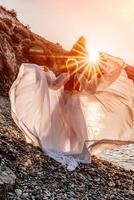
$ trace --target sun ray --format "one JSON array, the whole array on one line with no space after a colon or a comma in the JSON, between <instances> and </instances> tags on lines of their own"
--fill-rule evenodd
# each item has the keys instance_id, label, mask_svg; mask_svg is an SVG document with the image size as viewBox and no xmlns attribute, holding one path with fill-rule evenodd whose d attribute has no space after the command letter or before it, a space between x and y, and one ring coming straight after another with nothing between
<instances>
[{"instance_id":1,"label":"sun ray","mask_svg":"<svg viewBox=\"0 0 134 200\"><path fill-rule=\"evenodd\" d=\"M83 53L83 52L79 50L74 48L73 51L77 53L86 57L87 55L87 53Z\"/></svg>"},{"instance_id":2,"label":"sun ray","mask_svg":"<svg viewBox=\"0 0 134 200\"><path fill-rule=\"evenodd\" d=\"M103 67L105 71L105 68L103 64L96 56L96 61L91 61L86 50L81 44L77 44L77 47L79 47L79 49L74 48L73 51L76 52L76 55L55 55L49 56L47 57L62 58L68 59L66 61L66 65L60 66L60 69L63 70L68 67L69 68L74 67L75 71L74 69L73 75L74 74L78 71L83 75L85 75L88 80L90 80L92 76L100 77L103 76Z\"/></svg>"},{"instance_id":3,"label":"sun ray","mask_svg":"<svg viewBox=\"0 0 134 200\"><path fill-rule=\"evenodd\" d=\"M88 63L87 70L88 68L87 72L87 76L88 80L90 79L92 71L92 66L91 68L90 63Z\"/></svg>"},{"instance_id":4,"label":"sun ray","mask_svg":"<svg viewBox=\"0 0 134 200\"><path fill-rule=\"evenodd\" d=\"M79 71L87 66L87 62L84 62L83 64L78 67L79 68L75 70L78 71ZM83 72L82 71L82 73L83 73Z\"/></svg>"},{"instance_id":5,"label":"sun ray","mask_svg":"<svg viewBox=\"0 0 134 200\"><path fill-rule=\"evenodd\" d=\"M99 74L98 69L98 64L96 62L94 65L94 69L93 67L95 75L94 78L95 76L95 82L97 86L98 78L98 72Z\"/></svg>"},{"instance_id":6,"label":"sun ray","mask_svg":"<svg viewBox=\"0 0 134 200\"><path fill-rule=\"evenodd\" d=\"M105 74L106 68L104 67L104 63L103 65L100 61L98 64L100 68L102 75L103 76L104 72Z\"/></svg>"},{"instance_id":7,"label":"sun ray","mask_svg":"<svg viewBox=\"0 0 134 200\"><path fill-rule=\"evenodd\" d=\"M74 63L70 64L67 63L72 61L76 63L75 64L79 65L83 63L87 63L85 64L89 63L87 61L87 59L83 58L85 59L78 60L72 57L70 58L66 61L66 66L73 67L74 65Z\"/></svg>"},{"instance_id":8,"label":"sun ray","mask_svg":"<svg viewBox=\"0 0 134 200\"><path fill-rule=\"evenodd\" d=\"M92 63L89 62L89 69L88 69L90 73L90 76L92 76L93 72L93 67Z\"/></svg>"},{"instance_id":9,"label":"sun ray","mask_svg":"<svg viewBox=\"0 0 134 200\"><path fill-rule=\"evenodd\" d=\"M86 48L82 46L82 45L78 43L77 45L87 54L87 52Z\"/></svg>"},{"instance_id":10,"label":"sun ray","mask_svg":"<svg viewBox=\"0 0 134 200\"><path fill-rule=\"evenodd\" d=\"M96 64L96 68L98 75L102 76L102 72L99 66L98 61Z\"/></svg>"},{"instance_id":11,"label":"sun ray","mask_svg":"<svg viewBox=\"0 0 134 200\"><path fill-rule=\"evenodd\" d=\"M82 64L80 65L79 63L81 62L78 62L78 68L74 71L73 75L74 74L79 71L80 73L80 70L86 67L88 63L87 61L85 62L84 60L83 64L81 61ZM83 72L82 71L82 73L83 73Z\"/></svg>"},{"instance_id":12,"label":"sun ray","mask_svg":"<svg viewBox=\"0 0 134 200\"><path fill-rule=\"evenodd\" d=\"M80 79L84 76L85 72L87 69L87 63L85 63L84 62L83 67L85 66L85 68L81 74L80 77ZM78 81L76 81L75 86L76 87L78 83Z\"/></svg>"},{"instance_id":13,"label":"sun ray","mask_svg":"<svg viewBox=\"0 0 134 200\"><path fill-rule=\"evenodd\" d=\"M78 64L79 62L79 66L78 70L80 71L85 65L86 68L88 64L87 60L84 60L82 65L81 66L79 61ZM82 63L82 62L81 61L81 63Z\"/></svg>"},{"instance_id":14,"label":"sun ray","mask_svg":"<svg viewBox=\"0 0 134 200\"><path fill-rule=\"evenodd\" d=\"M85 75L85 72L87 72L92 69L89 68L90 65L88 61L86 60L87 61L82 64L84 65L81 65L79 69L82 69L85 65L85 68L83 72L82 71L82 75Z\"/></svg>"}]
</instances>

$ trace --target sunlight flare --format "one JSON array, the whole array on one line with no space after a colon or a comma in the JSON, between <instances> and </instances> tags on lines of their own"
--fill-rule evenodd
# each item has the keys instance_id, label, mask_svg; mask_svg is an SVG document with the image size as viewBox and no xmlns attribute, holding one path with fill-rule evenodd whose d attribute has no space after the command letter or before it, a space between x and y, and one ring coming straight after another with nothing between
<instances>
[{"instance_id":1,"label":"sunlight flare","mask_svg":"<svg viewBox=\"0 0 134 200\"><path fill-rule=\"evenodd\" d=\"M71 73L72 75L76 73L77 72L81 74L81 78L83 74L84 75L86 76L89 81L93 76L97 78L102 76L102 74L100 66L101 62L101 58L99 52L94 48L87 48L90 50L88 51L84 43L78 41L74 46L72 50L71 49L72 54L71 56L67 58L66 64L66 68L70 71L71 69Z\"/></svg>"},{"instance_id":2,"label":"sunlight flare","mask_svg":"<svg viewBox=\"0 0 134 200\"><path fill-rule=\"evenodd\" d=\"M99 59L99 52L98 51L94 49L90 49L89 53L90 51L89 57L89 61L94 63L98 61Z\"/></svg>"}]
</instances>

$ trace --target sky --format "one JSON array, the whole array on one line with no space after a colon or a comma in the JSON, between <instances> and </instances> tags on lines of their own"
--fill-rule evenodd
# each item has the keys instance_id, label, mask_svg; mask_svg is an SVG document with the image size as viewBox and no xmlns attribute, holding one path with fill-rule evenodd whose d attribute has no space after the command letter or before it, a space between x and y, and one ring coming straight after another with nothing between
<instances>
[{"instance_id":1,"label":"sky","mask_svg":"<svg viewBox=\"0 0 134 200\"><path fill-rule=\"evenodd\" d=\"M91 50L105 51L112 54L112 55L121 57L127 62L134 65L134 0L0 0L0 5L2 5L9 9L14 9L17 11L19 20L25 24L30 26L32 31L39 34L49 40L53 42L59 42L65 49L69 50L77 39L82 35L85 36L87 44L88 49Z\"/></svg>"}]
</instances>

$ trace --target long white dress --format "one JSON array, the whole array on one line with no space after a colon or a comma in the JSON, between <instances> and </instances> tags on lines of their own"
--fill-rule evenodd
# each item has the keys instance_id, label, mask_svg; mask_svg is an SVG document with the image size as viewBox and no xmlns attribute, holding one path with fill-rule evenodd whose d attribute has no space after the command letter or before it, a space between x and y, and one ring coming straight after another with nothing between
<instances>
[{"instance_id":1,"label":"long white dress","mask_svg":"<svg viewBox=\"0 0 134 200\"><path fill-rule=\"evenodd\" d=\"M81 83L84 89L80 92L73 91L75 92L72 94L64 91L63 86L69 79L68 74L65 73L56 78L52 71L44 72L38 65L32 64L22 64L17 78L14 82L9 93L11 104L11 111L13 119L24 133L27 141L35 145L40 145L44 152L59 162L66 166L71 170L75 169L79 163L90 163L90 154L92 147L97 147L98 150L101 143L109 145L116 143L122 144L134 141L134 85L132 80L128 79L124 70L120 70L122 71L115 81L109 72L104 81L103 78L98 85L94 93L91 92L90 88L94 86L94 81L90 81L90 85L87 80Z\"/></svg>"}]
</instances>

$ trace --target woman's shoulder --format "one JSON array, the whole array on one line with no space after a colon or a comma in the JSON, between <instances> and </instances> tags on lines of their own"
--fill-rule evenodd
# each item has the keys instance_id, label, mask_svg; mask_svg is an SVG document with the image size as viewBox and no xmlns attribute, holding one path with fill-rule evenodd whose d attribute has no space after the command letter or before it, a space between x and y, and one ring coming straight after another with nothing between
<instances>
[{"instance_id":1,"label":"woman's shoulder","mask_svg":"<svg viewBox=\"0 0 134 200\"><path fill-rule=\"evenodd\" d=\"M48 69L49 70L44 70L44 66L36 65L38 64L28 63L22 63L20 67L20 73L23 72L38 74L41 74L39 73L46 75L47 78L55 79L56 77L54 73L50 70Z\"/></svg>"},{"instance_id":2,"label":"woman's shoulder","mask_svg":"<svg viewBox=\"0 0 134 200\"><path fill-rule=\"evenodd\" d=\"M38 68L39 66L37 64L31 63L22 63L20 67L25 67L34 68L34 67Z\"/></svg>"},{"instance_id":3,"label":"woman's shoulder","mask_svg":"<svg viewBox=\"0 0 134 200\"><path fill-rule=\"evenodd\" d=\"M21 71L26 72L28 72L33 73L31 72L35 73L39 72L40 69L38 65L37 64L29 63L23 63L20 65L19 72L23 72Z\"/></svg>"}]
</instances>

